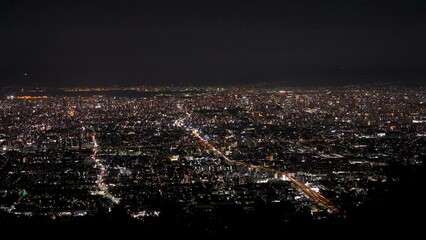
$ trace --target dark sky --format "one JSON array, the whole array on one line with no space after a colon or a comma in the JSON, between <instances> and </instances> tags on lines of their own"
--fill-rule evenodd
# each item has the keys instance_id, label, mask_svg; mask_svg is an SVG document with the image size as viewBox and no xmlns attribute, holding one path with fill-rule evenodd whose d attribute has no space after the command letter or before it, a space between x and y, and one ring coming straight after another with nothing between
<instances>
[{"instance_id":1,"label":"dark sky","mask_svg":"<svg viewBox=\"0 0 426 240\"><path fill-rule=\"evenodd\" d=\"M270 82L303 85L340 84L379 81L423 82L426 75L426 0L376 1L372 0L328 1L286 1L282 0L236 1L160 1L109 1L71 0L67 1L19 0L0 0L0 74L1 86L14 85L64 86L77 85L104 85L201 84L207 85Z\"/></svg>"}]
</instances>

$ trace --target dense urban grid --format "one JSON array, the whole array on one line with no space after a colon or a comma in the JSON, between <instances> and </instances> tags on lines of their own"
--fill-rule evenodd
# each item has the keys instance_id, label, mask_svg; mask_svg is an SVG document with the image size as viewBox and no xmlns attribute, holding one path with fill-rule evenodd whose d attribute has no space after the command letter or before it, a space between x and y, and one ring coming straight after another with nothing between
<instances>
[{"instance_id":1,"label":"dense urban grid","mask_svg":"<svg viewBox=\"0 0 426 240\"><path fill-rule=\"evenodd\" d=\"M351 86L343 87L300 89L296 88L231 87L224 88L166 87L45 89L24 89L12 92L5 92L0 104L0 215L3 220L20 223L70 223L108 221L118 217L129 223L153 226L157 224L173 224L181 228L205 232L218 232L271 223L285 227L300 223L311 224L341 224L363 213L366 206L375 206L386 200L386 192L405 180L404 176L411 176L422 169L426 151L426 89L389 86Z\"/></svg>"}]
</instances>

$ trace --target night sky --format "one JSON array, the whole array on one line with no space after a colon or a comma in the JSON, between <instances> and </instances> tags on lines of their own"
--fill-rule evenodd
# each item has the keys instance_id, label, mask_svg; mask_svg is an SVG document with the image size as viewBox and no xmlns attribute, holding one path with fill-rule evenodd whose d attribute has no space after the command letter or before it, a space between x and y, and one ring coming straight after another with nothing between
<instances>
[{"instance_id":1,"label":"night sky","mask_svg":"<svg viewBox=\"0 0 426 240\"><path fill-rule=\"evenodd\" d=\"M333 1L205 1L157 1L98 1L82 0L78 1L0 0L0 85L45 86L67 86L156 85L160 84L189 85L250 84L264 82L306 86L315 85L362 83L371 82L426 82L426 0L378 1L369 0Z\"/></svg>"}]
</instances>

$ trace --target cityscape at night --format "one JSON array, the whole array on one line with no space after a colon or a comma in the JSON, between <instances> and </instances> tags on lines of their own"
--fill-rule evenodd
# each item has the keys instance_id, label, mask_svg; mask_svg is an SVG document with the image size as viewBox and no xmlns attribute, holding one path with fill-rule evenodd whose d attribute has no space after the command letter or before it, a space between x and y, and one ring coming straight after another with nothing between
<instances>
[{"instance_id":1,"label":"cityscape at night","mask_svg":"<svg viewBox=\"0 0 426 240\"><path fill-rule=\"evenodd\" d=\"M347 1L321 0L0 0L0 233L27 234L34 240L34 228L45 234L59 229L61 238L76 233L80 239L88 236L84 230L94 231L97 238L104 233L109 239L117 231L120 239L135 230L133 237L180 239L196 238L275 239L326 238L337 234L340 239L362 235L362 239L377 233L381 239L387 234L393 237L421 233L424 227L424 161L426 157L426 0L357 0Z\"/></svg>"},{"instance_id":2,"label":"cityscape at night","mask_svg":"<svg viewBox=\"0 0 426 240\"><path fill-rule=\"evenodd\" d=\"M403 192L395 192L395 186L415 185L423 168L426 150L426 89L386 86L365 87L360 86L304 89L294 88L230 87L144 87L122 88L22 89L13 95L5 96L0 103L0 171L1 181L0 216L5 221L29 223L36 219L38 224L66 223L70 224L108 222L117 215L132 224L148 225L163 224L178 225L180 229L211 233L237 230L242 227L270 224L284 227L299 224L322 225L359 224L359 213L367 209L371 215L378 214L374 207L387 201L386 197L395 197ZM390 209L385 204L384 211L400 211L401 206ZM417 201L415 193L401 197Z\"/></svg>"}]
</instances>

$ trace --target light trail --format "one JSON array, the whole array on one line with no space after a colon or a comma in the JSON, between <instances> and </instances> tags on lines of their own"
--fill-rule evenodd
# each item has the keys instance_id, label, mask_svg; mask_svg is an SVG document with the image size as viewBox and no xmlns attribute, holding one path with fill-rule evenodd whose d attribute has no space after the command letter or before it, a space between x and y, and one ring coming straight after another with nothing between
<instances>
[{"instance_id":1,"label":"light trail","mask_svg":"<svg viewBox=\"0 0 426 240\"><path fill-rule=\"evenodd\" d=\"M271 172L275 173L279 175L284 176L292 182L296 186L306 195L319 204L325 207L334 213L339 213L339 209L327 198L323 195L318 192L316 192L301 182L290 176L288 173L271 168L262 166L255 165L236 160L230 159L210 143L200 136L197 129L189 127L185 127L185 129L198 139L207 147L220 156L226 161L233 164L242 166L247 168L258 169L262 171ZM174 125L178 127L184 127L184 123L185 119L189 118L190 114L186 112L186 116L179 119L175 120Z\"/></svg>"}]
</instances>

